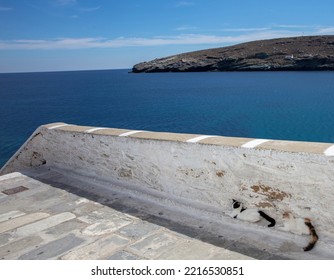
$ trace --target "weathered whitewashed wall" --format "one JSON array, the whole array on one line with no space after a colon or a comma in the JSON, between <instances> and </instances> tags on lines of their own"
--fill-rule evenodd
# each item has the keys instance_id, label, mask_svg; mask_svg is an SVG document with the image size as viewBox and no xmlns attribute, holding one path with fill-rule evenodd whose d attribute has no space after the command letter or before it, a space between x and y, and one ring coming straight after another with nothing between
<instances>
[{"instance_id":1,"label":"weathered whitewashed wall","mask_svg":"<svg viewBox=\"0 0 334 280\"><path fill-rule=\"evenodd\" d=\"M309 217L314 220L322 234L334 239L334 144L268 140L151 132L146 132L116 129L87 127L56 123L39 127L22 147L1 170L1 174L28 169L43 165L81 176L118 184L124 187L128 186L159 195L170 203L177 202L225 213L230 211L232 197L241 201L249 207L260 207L278 219L284 211L292 211L296 216Z\"/></svg>"}]
</instances>

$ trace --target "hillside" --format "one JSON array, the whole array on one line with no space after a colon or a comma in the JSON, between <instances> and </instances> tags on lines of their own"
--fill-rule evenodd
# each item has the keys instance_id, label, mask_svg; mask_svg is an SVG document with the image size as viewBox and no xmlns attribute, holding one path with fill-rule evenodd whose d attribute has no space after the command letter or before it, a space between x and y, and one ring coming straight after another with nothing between
<instances>
[{"instance_id":1,"label":"hillside","mask_svg":"<svg viewBox=\"0 0 334 280\"><path fill-rule=\"evenodd\" d=\"M213 71L289 71L324 70L334 70L334 35L329 36L305 36L264 40L254 41L226 47L210 49L180 54L137 64L133 66L132 72L136 73L147 72L190 72Z\"/></svg>"}]
</instances>

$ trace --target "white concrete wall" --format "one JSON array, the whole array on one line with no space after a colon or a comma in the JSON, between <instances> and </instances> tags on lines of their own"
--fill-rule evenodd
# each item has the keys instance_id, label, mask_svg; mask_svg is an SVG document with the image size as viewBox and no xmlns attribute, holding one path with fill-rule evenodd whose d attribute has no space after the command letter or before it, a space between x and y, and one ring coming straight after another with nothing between
<instances>
[{"instance_id":1,"label":"white concrete wall","mask_svg":"<svg viewBox=\"0 0 334 280\"><path fill-rule=\"evenodd\" d=\"M196 135L148 132L138 132L126 130L86 127L58 123L40 127L4 167L0 172L3 174L43 165L99 180L108 181L140 190L151 192L168 200L191 205L203 209L225 213L229 212L232 198L242 201L249 207L261 207L279 221L282 213L287 210L292 211L296 216L309 217L313 220L321 234L334 239L334 210L333 206L334 196L334 144L248 139L244 138L212 137Z\"/></svg>"}]
</instances>

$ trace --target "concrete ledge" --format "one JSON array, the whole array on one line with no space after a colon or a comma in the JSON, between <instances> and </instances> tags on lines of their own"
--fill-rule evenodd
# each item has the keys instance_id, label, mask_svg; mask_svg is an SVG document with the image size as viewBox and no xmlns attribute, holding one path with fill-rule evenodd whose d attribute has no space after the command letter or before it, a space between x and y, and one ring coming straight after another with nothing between
<instances>
[{"instance_id":1,"label":"concrete ledge","mask_svg":"<svg viewBox=\"0 0 334 280\"><path fill-rule=\"evenodd\" d=\"M99 127L81 126L63 123L53 123L44 125L37 129L37 130L33 135L37 133L37 131L43 128L47 128L53 130L58 130L70 132L80 132L98 135L121 136L142 139L156 140L173 141L205 144L221 146L244 147L249 143L258 141L258 144L254 144L253 148L258 149L280 151L285 152L300 153L323 154L327 156L334 156L334 143L321 143L313 142L291 141L249 138L231 137L218 136L191 134L173 133L130 130L125 129L109 128Z\"/></svg>"},{"instance_id":2,"label":"concrete ledge","mask_svg":"<svg viewBox=\"0 0 334 280\"><path fill-rule=\"evenodd\" d=\"M156 201L174 207L184 206L185 211L193 211L222 214L228 214L232 198L241 200L249 207L263 208L280 222L280 218L283 212L288 210L300 217L311 217L322 239L334 240L334 228L333 211L329 208L334 198L334 145L330 143L319 143L240 138L187 134L153 132L71 125L63 123L54 123L41 126L34 133L1 170L2 174L44 166L80 176L88 177L105 182L106 187L110 183L142 193L150 194Z\"/></svg>"}]
</instances>

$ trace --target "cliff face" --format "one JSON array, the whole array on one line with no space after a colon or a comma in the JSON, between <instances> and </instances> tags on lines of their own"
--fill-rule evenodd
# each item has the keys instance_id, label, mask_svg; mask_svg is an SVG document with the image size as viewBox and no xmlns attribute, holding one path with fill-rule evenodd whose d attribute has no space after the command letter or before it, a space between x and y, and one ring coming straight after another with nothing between
<instances>
[{"instance_id":1,"label":"cliff face","mask_svg":"<svg viewBox=\"0 0 334 280\"><path fill-rule=\"evenodd\" d=\"M185 53L140 63L133 66L132 72L136 73L145 72L189 72L212 71L286 71L290 70L294 71L315 70L334 70L334 35L330 36L306 36L255 41L222 48L209 49L200 51Z\"/></svg>"}]
</instances>

